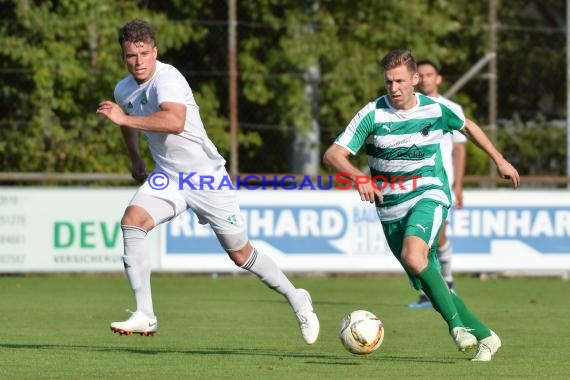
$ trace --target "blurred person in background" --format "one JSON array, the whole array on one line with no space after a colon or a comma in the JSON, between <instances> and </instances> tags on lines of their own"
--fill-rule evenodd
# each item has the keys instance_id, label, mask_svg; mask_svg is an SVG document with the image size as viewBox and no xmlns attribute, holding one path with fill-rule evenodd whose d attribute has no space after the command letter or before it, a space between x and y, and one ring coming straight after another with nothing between
<instances>
[{"instance_id":1,"label":"blurred person in background","mask_svg":"<svg viewBox=\"0 0 570 380\"><path fill-rule=\"evenodd\" d=\"M119 29L119 41L123 59L129 74L116 85L114 93L115 102L103 100L96 111L121 128L132 165L132 177L138 181L143 182L128 205L121 220L124 244L124 268L136 302L136 309L127 320L111 323L110 330L123 334L153 335L158 328L151 295L151 265L147 233L156 226L168 221L191 208L201 224L210 224L221 245L236 265L254 274L267 286L280 294L287 300L296 316L304 342L312 345L318 338L319 324L309 293L294 286L271 258L251 245L235 192L225 168L225 161L209 138L203 125L192 90L183 75L174 67L157 60L158 48L155 42L155 31L147 22L134 19ZM148 176L138 148L138 131L144 134L156 166L155 171ZM192 189L192 180L181 179L181 173L191 173L216 179L217 189Z\"/></svg>"},{"instance_id":2,"label":"blurred person in background","mask_svg":"<svg viewBox=\"0 0 570 380\"><path fill-rule=\"evenodd\" d=\"M414 92L414 87L420 82L416 63L410 51L396 50L387 54L381 61L387 94L368 103L360 110L326 151L323 157L324 163L342 175L350 178L358 184L356 188L362 201L374 203L389 247L408 275L411 284L418 290L423 290L447 325L448 331L459 350L464 352L477 346L473 361L490 361L501 345L501 339L471 312L460 297L450 290L440 273L436 253L438 236L451 206L450 188L443 166L441 142L445 134L458 130L465 134L493 159L501 178L510 179L515 189L520 183L520 177L516 169L504 159L484 133L476 124L466 119L462 113L424 95ZM349 156L357 153L364 146L371 174L374 181L350 162ZM366 176L370 180L362 181ZM377 178L392 179L387 181Z\"/></svg>"},{"instance_id":3,"label":"blurred person in background","mask_svg":"<svg viewBox=\"0 0 570 380\"><path fill-rule=\"evenodd\" d=\"M446 234L446 229L451 212L453 207L459 209L463 207L463 180L465 172L466 162L466 148L465 144L467 139L463 134L457 131L445 134L441 145L444 168L451 188L452 204L447 218L444 222L442 227L437 245L437 257L441 267L440 271L444 279L448 286L452 291L456 291L452 268L452 245ZM435 99L436 101L441 102L450 108L454 108L463 113L462 107L458 104L440 95L438 89L443 80L442 76L439 69L434 62L427 60L421 60L417 62L417 67L419 78L418 88L420 92ZM417 301L408 305L411 308L423 308L430 307L431 303L425 293L421 293Z\"/></svg>"}]
</instances>

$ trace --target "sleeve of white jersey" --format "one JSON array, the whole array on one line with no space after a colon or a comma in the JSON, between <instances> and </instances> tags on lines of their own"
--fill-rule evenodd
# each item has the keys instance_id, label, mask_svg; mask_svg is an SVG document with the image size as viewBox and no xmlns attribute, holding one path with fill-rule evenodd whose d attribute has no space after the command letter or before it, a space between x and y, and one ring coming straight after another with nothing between
<instances>
[{"instance_id":1,"label":"sleeve of white jersey","mask_svg":"<svg viewBox=\"0 0 570 380\"><path fill-rule=\"evenodd\" d=\"M158 104L166 102L172 102L184 104L187 104L188 100L192 98L192 93L188 83L182 74L176 70L169 69L171 70L164 70L160 74L160 78L156 83L156 87Z\"/></svg>"}]
</instances>

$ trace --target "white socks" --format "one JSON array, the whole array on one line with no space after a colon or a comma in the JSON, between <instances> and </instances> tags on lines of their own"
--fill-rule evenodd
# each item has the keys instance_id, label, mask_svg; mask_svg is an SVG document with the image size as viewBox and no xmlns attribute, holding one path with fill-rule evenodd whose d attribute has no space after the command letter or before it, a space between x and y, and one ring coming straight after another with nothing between
<instances>
[{"instance_id":1,"label":"white socks","mask_svg":"<svg viewBox=\"0 0 570 380\"><path fill-rule=\"evenodd\" d=\"M452 260L452 246L449 240L443 245L437 248L437 254L438 260L441 265L441 273L444 280L448 283L453 282L453 277L451 264Z\"/></svg>"},{"instance_id":2,"label":"white socks","mask_svg":"<svg viewBox=\"0 0 570 380\"><path fill-rule=\"evenodd\" d=\"M265 284L270 288L285 296L292 308L296 312L304 305L305 297L303 293L299 292L271 258L254 248L249 258L242 268L247 270L254 274Z\"/></svg>"},{"instance_id":3,"label":"white socks","mask_svg":"<svg viewBox=\"0 0 570 380\"><path fill-rule=\"evenodd\" d=\"M151 318L155 317L153 309L150 280L151 272L147 242L146 237L148 232L136 226L121 225L123 233L124 247L124 254L123 259L126 274L136 301L136 311L144 313L147 317Z\"/></svg>"},{"instance_id":4,"label":"white socks","mask_svg":"<svg viewBox=\"0 0 570 380\"><path fill-rule=\"evenodd\" d=\"M124 244L124 254L123 259L127 276L136 301L137 311L143 313L150 318L155 318L152 301L150 279L151 271L146 237L148 233L144 230L134 226L122 225ZM248 260L242 267L254 274L268 287L283 295L287 300L295 312L304 306L306 298L303 293L298 291L295 287L270 257L259 252L254 248Z\"/></svg>"}]
</instances>

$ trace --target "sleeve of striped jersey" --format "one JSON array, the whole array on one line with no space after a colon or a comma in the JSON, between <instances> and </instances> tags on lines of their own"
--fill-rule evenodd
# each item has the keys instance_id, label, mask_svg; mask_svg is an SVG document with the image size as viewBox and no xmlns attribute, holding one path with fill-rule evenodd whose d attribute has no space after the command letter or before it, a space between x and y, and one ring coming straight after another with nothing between
<instances>
[{"instance_id":1,"label":"sleeve of striped jersey","mask_svg":"<svg viewBox=\"0 0 570 380\"><path fill-rule=\"evenodd\" d=\"M467 137L461 133L456 131L455 130L452 134L452 141L454 144L457 143L466 143L467 141Z\"/></svg>"},{"instance_id":2,"label":"sleeve of striped jersey","mask_svg":"<svg viewBox=\"0 0 570 380\"><path fill-rule=\"evenodd\" d=\"M449 132L462 129L465 125L465 117L460 107L451 108L445 105L440 103L440 108L441 106L443 116L446 122L445 125L449 128Z\"/></svg>"},{"instance_id":3,"label":"sleeve of striped jersey","mask_svg":"<svg viewBox=\"0 0 570 380\"><path fill-rule=\"evenodd\" d=\"M373 131L375 110L376 109L375 102L371 102L359 111L350 122L344 131L339 135L335 141L335 143L349 150L351 154L355 155L365 143L366 140Z\"/></svg>"}]
</instances>

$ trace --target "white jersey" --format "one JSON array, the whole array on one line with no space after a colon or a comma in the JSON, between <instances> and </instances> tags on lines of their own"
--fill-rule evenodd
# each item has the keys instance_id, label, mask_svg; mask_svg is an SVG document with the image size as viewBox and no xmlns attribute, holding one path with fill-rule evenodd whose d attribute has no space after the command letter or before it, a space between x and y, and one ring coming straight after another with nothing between
<instances>
[{"instance_id":1,"label":"white jersey","mask_svg":"<svg viewBox=\"0 0 570 380\"><path fill-rule=\"evenodd\" d=\"M173 66L156 61L156 70L151 79L144 83L139 85L134 78L130 75L121 80L115 88L114 95L116 103L129 115L138 116L146 116L160 111L160 104L164 102L174 102L186 105L186 119L183 132L176 134L144 131L150 151L157 166L155 170L162 171L177 179L180 173L195 172L199 174L218 175L225 175L225 161L207 135L200 116L199 110L190 87L183 75Z\"/></svg>"},{"instance_id":2,"label":"white jersey","mask_svg":"<svg viewBox=\"0 0 570 380\"><path fill-rule=\"evenodd\" d=\"M466 143L467 139L461 132L454 131L445 135L441 143L441 150L443 159L444 169L446 172L450 186L453 186L454 182L453 153L453 145L457 143ZM445 105L456 112L463 114L463 110L460 105L448 99L441 96L436 97L429 97Z\"/></svg>"}]
</instances>

